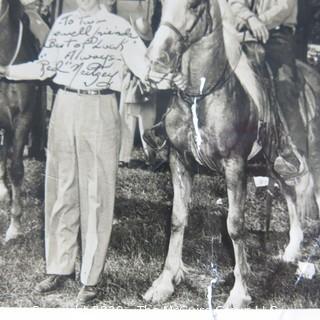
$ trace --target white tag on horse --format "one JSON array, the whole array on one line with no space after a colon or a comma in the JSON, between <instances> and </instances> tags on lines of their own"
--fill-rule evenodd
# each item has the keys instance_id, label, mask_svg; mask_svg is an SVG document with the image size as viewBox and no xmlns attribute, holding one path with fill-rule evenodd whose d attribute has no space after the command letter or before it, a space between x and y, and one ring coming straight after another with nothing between
<instances>
[{"instance_id":1,"label":"white tag on horse","mask_svg":"<svg viewBox=\"0 0 320 320\"><path fill-rule=\"evenodd\" d=\"M256 187L264 187L269 185L269 177L257 176L255 177L254 178L254 182Z\"/></svg>"},{"instance_id":2,"label":"white tag on horse","mask_svg":"<svg viewBox=\"0 0 320 320\"><path fill-rule=\"evenodd\" d=\"M298 264L298 268L296 272L296 274L300 277L308 279L312 279L316 272L315 265L312 263L307 262L303 262L299 261Z\"/></svg>"}]
</instances>

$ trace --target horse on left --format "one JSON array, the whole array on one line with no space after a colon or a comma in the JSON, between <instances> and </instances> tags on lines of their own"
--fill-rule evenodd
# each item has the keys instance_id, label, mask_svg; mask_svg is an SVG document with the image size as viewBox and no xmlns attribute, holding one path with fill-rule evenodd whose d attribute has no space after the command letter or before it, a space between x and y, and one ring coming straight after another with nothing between
<instances>
[{"instance_id":1,"label":"horse on left","mask_svg":"<svg viewBox=\"0 0 320 320\"><path fill-rule=\"evenodd\" d=\"M12 189L10 225L6 232L5 241L17 238L22 232L21 222L22 210L22 199L21 194L24 175L23 154L24 149L32 124L33 116L36 111L38 99L40 96L40 89L38 84L34 82L14 82L4 79L0 79L0 202L10 201L10 195L7 184L7 156L10 155L10 162L8 168L8 175ZM37 57L36 40L23 21L24 11L22 6L19 0L0 0L0 64L8 66L14 63L17 64L33 60Z\"/></svg>"}]
</instances>

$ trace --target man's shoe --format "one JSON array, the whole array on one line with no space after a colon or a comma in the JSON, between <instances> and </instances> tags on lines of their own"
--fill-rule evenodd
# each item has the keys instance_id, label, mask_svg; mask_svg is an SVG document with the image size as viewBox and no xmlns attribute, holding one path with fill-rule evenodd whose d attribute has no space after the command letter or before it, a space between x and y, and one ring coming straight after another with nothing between
<instances>
[{"instance_id":1,"label":"man's shoe","mask_svg":"<svg viewBox=\"0 0 320 320\"><path fill-rule=\"evenodd\" d=\"M84 305L95 298L97 295L97 287L95 286L88 286L84 285L80 290L78 295L77 298L77 305Z\"/></svg>"},{"instance_id":2,"label":"man's shoe","mask_svg":"<svg viewBox=\"0 0 320 320\"><path fill-rule=\"evenodd\" d=\"M46 279L37 284L34 289L36 293L44 293L48 292L53 291L61 287L68 278L68 276L62 275L49 275Z\"/></svg>"}]
</instances>

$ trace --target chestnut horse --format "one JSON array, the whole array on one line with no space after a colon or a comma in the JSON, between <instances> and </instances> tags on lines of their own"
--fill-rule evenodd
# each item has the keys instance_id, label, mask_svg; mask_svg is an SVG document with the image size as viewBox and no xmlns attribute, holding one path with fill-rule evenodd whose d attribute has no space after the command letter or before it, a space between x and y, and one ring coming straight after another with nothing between
<instances>
[{"instance_id":1,"label":"chestnut horse","mask_svg":"<svg viewBox=\"0 0 320 320\"><path fill-rule=\"evenodd\" d=\"M12 82L2 78L0 81L0 201L5 201L9 200L9 191L6 184L7 166L7 155L9 154L11 159L9 167L9 176L12 188L12 201L10 225L6 234L6 241L13 239L22 233L21 226L22 205L21 190L24 175L23 156L24 147L27 141L29 131L31 127L33 114L36 106L36 100L38 96L38 86L31 82ZM18 64L36 59L35 40L30 33L23 25L21 21L23 14L23 8L18 0L0 0L0 27L1 31L0 36L0 65Z\"/></svg>"},{"instance_id":2,"label":"chestnut horse","mask_svg":"<svg viewBox=\"0 0 320 320\"><path fill-rule=\"evenodd\" d=\"M254 150L260 128L261 112L265 108L262 103L268 103L268 95L263 93L264 89L247 59L241 51L240 42L235 38L231 41L225 38L229 35L222 15L228 12L228 4L223 0L162 0L162 16L160 26L146 54L150 64L149 81L156 81L152 74L162 74L164 78L169 73L181 72L188 81L188 88L174 95L168 112L165 118L165 126L170 145L170 165L174 190L171 234L168 252L163 271L144 295L145 300L153 302L162 302L174 292L174 283L178 284L183 279L184 267L182 260L182 253L184 230L187 224L188 208L192 187L192 163L196 162L210 169L217 167L225 174L229 207L227 221L228 232L232 240L235 255L234 284L225 307L246 307L251 300L247 284L250 271L246 256L245 227L244 209L246 198L248 159ZM286 261L295 261L299 256L301 243L303 239L302 223L303 218L308 212L310 203L315 195L318 208L320 204L320 76L305 64L298 63L299 72L304 80L300 94L306 111L305 120L309 153L306 159L298 155L306 164L308 168L307 173L297 179L295 185L283 179L274 171L271 158L268 173L279 180L287 202L290 221L290 240L282 258ZM294 149L290 136L286 143ZM267 155L267 151L263 147L262 152ZM239 57L234 60L233 55Z\"/></svg>"}]
</instances>

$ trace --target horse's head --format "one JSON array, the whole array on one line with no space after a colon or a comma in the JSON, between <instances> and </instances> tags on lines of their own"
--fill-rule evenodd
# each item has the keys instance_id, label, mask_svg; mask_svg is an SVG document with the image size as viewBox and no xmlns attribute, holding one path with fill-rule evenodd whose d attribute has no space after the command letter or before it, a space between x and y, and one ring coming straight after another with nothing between
<instances>
[{"instance_id":1,"label":"horse's head","mask_svg":"<svg viewBox=\"0 0 320 320\"><path fill-rule=\"evenodd\" d=\"M147 57L150 62L152 70L161 73L175 72L179 66L180 59L183 53L193 44L212 31L214 20L213 22L211 13L213 0L162 0L162 14L160 26L147 52Z\"/></svg>"}]
</instances>

